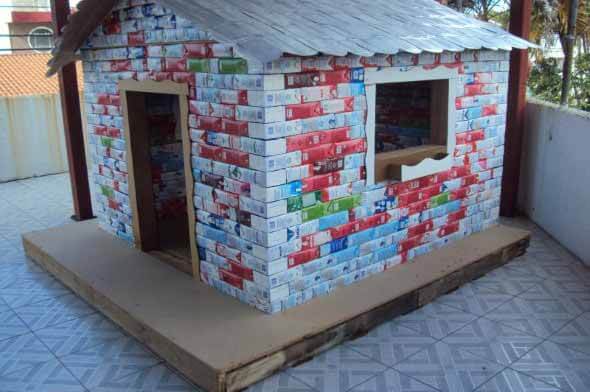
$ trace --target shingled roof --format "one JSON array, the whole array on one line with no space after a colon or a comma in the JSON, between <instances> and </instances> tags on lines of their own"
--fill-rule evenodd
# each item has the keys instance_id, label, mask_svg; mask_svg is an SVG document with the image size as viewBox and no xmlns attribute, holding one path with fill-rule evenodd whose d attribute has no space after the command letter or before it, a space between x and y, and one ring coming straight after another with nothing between
<instances>
[{"instance_id":1,"label":"shingled roof","mask_svg":"<svg viewBox=\"0 0 590 392\"><path fill-rule=\"evenodd\" d=\"M49 54L34 54L22 54L0 55L0 97L29 96L44 94L55 94L59 92L59 86L57 77L47 78L45 74L47 61L51 58ZM81 66L78 70L79 80L79 87L82 88Z\"/></svg>"},{"instance_id":2,"label":"shingled roof","mask_svg":"<svg viewBox=\"0 0 590 392\"><path fill-rule=\"evenodd\" d=\"M157 0L158 4L172 9L176 14L194 22L216 40L233 44L240 55L252 60L266 61L275 59L286 53L295 55L308 56L322 54L342 56L348 54L370 56L379 53L385 54L454 51L485 48L494 50L532 47L530 43L508 33L500 27L468 17L432 0L217 0ZM53 59L50 63L50 74L72 60L76 51L110 11L117 0L84 0L78 4L79 11L71 17L62 37L57 43Z\"/></svg>"}]
</instances>

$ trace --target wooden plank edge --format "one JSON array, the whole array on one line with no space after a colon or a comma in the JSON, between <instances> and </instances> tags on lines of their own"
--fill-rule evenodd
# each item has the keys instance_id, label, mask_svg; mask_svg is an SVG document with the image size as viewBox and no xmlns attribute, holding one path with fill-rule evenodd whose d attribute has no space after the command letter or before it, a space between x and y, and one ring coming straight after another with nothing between
<instances>
[{"instance_id":1,"label":"wooden plank edge","mask_svg":"<svg viewBox=\"0 0 590 392\"><path fill-rule=\"evenodd\" d=\"M522 238L494 252L487 255L463 268L413 291L380 305L327 330L312 336L307 336L282 350L269 355L221 375L219 380L220 390L230 392L239 391L274 374L281 370L309 360L320 353L346 341L351 340L366 334L375 327L398 316L409 313L426 305L441 296L459 288L464 284L479 278L491 271L506 264L511 260L525 253L530 243L530 233Z\"/></svg>"},{"instance_id":2,"label":"wooden plank edge","mask_svg":"<svg viewBox=\"0 0 590 392\"><path fill-rule=\"evenodd\" d=\"M223 378L219 371L210 367L175 343L171 342L156 331L133 317L127 312L102 294L97 292L89 283L79 278L73 273L54 260L48 253L31 241L27 234L23 234L22 241L26 255L49 273L58 279L63 284L117 324L128 333L141 342L174 367L194 383L208 391L221 391L218 381Z\"/></svg>"}]
</instances>

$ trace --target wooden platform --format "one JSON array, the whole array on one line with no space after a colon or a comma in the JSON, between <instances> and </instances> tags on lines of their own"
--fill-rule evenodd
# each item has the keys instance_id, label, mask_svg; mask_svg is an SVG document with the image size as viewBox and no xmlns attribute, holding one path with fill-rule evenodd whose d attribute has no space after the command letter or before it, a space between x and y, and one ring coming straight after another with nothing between
<instances>
[{"instance_id":1,"label":"wooden platform","mask_svg":"<svg viewBox=\"0 0 590 392\"><path fill-rule=\"evenodd\" d=\"M197 281L155 258L130 247L122 241L99 229L93 220L23 235L23 241L27 254L74 291L165 359L198 385L210 391L235 391L246 387L281 369L306 360L339 343L364 334L380 323L415 309L471 280L479 277L525 252L529 242L529 232L504 226L498 226L416 259L414 263L398 266L351 286L339 289L333 294L278 315L266 315Z\"/></svg>"}]
</instances>

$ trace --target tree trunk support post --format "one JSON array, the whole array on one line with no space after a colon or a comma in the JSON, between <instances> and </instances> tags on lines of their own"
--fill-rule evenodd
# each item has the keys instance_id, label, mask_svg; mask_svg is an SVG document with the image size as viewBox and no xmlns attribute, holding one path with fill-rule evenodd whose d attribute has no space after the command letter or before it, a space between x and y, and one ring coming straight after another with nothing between
<instances>
[{"instance_id":1,"label":"tree trunk support post","mask_svg":"<svg viewBox=\"0 0 590 392\"><path fill-rule=\"evenodd\" d=\"M86 160L77 76L75 62L63 67L58 73L61 100L70 180L72 189L74 213L72 219L79 221L93 219L93 215ZM71 11L69 0L51 0L52 19L56 38L60 36L63 28L67 23L68 17Z\"/></svg>"},{"instance_id":2,"label":"tree trunk support post","mask_svg":"<svg viewBox=\"0 0 590 392\"><path fill-rule=\"evenodd\" d=\"M529 63L528 50L513 49L510 56L510 69L509 80L507 120L505 143L504 165L502 181L501 207L500 212L502 216L512 217L516 215L517 210L518 194L524 127L525 129L526 85L528 77L528 69ZM525 39L529 39L532 7L532 0L512 0L510 8L510 33Z\"/></svg>"},{"instance_id":3,"label":"tree trunk support post","mask_svg":"<svg viewBox=\"0 0 590 392\"><path fill-rule=\"evenodd\" d=\"M579 2L576 0L570 0L568 12L568 19L567 34L565 38L565 56L563 68L562 85L561 98L560 102L562 106L568 106L569 102L569 95L571 82L571 78L576 39L576 26Z\"/></svg>"}]
</instances>

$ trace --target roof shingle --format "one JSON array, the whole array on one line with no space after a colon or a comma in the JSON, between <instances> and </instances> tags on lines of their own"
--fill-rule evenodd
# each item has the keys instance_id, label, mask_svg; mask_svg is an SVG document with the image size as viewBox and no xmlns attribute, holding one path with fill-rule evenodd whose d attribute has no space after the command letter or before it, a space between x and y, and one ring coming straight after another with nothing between
<instances>
[{"instance_id":1,"label":"roof shingle","mask_svg":"<svg viewBox=\"0 0 590 392\"><path fill-rule=\"evenodd\" d=\"M47 54L28 53L30 54L23 54L0 55L0 96L4 97L17 96L27 96L45 94L54 94L59 92L59 85L57 76L46 77L47 63L52 56ZM79 88L81 89L82 85L81 69L78 69Z\"/></svg>"},{"instance_id":2,"label":"roof shingle","mask_svg":"<svg viewBox=\"0 0 590 392\"><path fill-rule=\"evenodd\" d=\"M384 54L456 51L475 49L509 50L513 48L527 48L533 45L508 33L497 26L470 18L432 0L217 0L157 0L158 4L171 9L177 14L194 23L217 41L233 44L240 56L263 62L276 59L284 54L307 56L319 54L342 56L348 53L367 57L376 54ZM48 73L52 74L76 58L76 52L115 5L118 0L82 0L78 5L79 11L71 16L56 44Z\"/></svg>"}]
</instances>

